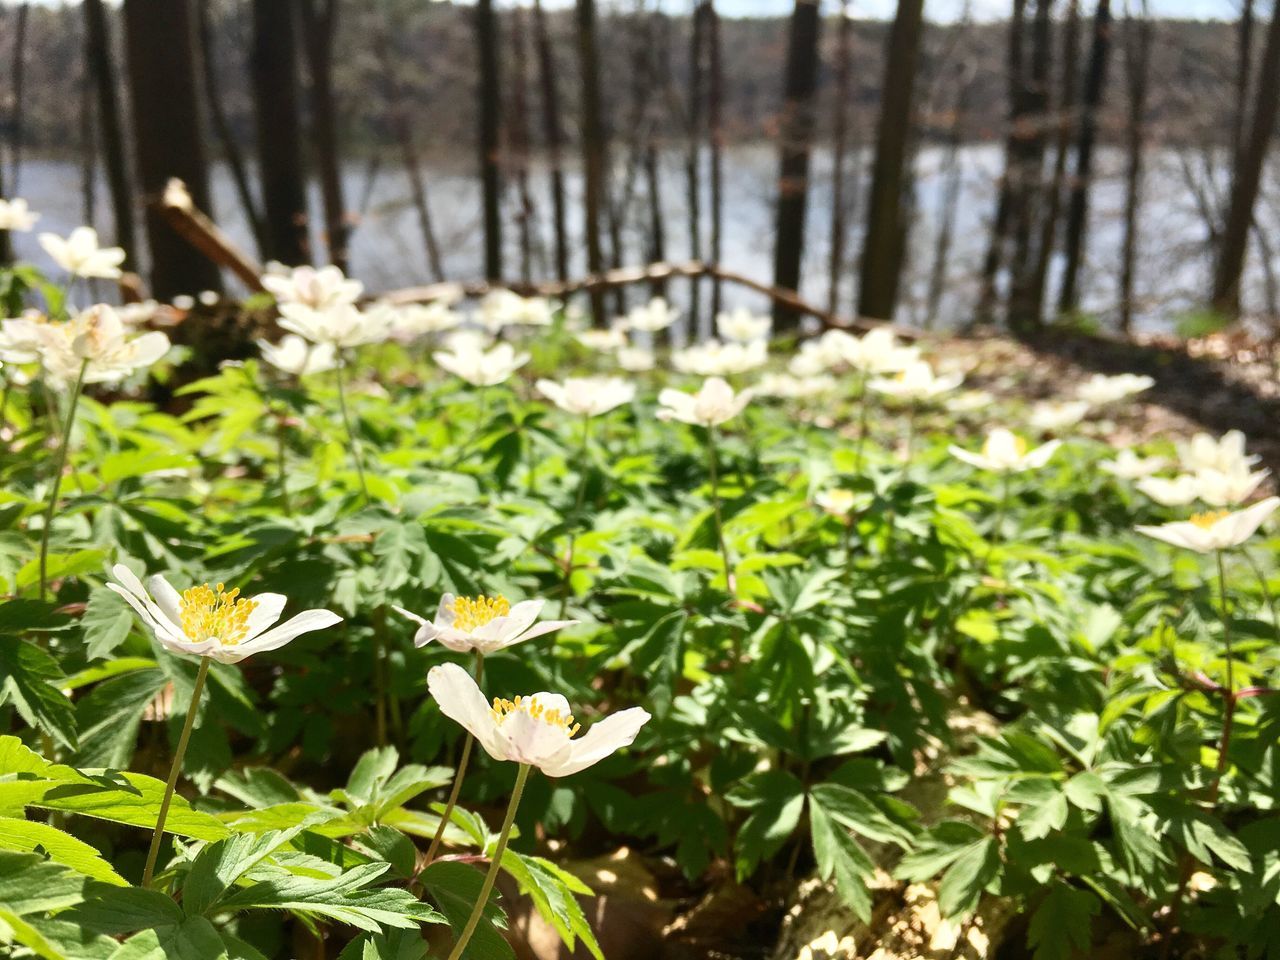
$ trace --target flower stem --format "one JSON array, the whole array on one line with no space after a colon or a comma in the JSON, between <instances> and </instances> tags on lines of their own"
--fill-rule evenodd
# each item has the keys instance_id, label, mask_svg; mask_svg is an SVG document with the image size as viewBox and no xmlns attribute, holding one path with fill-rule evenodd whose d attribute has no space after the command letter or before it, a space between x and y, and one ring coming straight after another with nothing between
<instances>
[{"instance_id":1,"label":"flower stem","mask_svg":"<svg viewBox=\"0 0 1280 960\"><path fill-rule=\"evenodd\" d=\"M708 462L714 520L719 550L721 554L726 582L726 589L732 596L735 592L735 585L730 556L723 530L722 509L719 491L719 466L717 449L718 433L714 427L708 427Z\"/></svg>"},{"instance_id":2,"label":"flower stem","mask_svg":"<svg viewBox=\"0 0 1280 960\"><path fill-rule=\"evenodd\" d=\"M62 481L62 477L67 461L72 429L79 398L83 390L90 360L85 359L81 365L77 379L70 395L67 413L61 433L49 501L47 505L42 529L39 559L39 598L44 601L47 591L47 560L51 528L58 501Z\"/></svg>"},{"instance_id":3,"label":"flower stem","mask_svg":"<svg viewBox=\"0 0 1280 960\"><path fill-rule=\"evenodd\" d=\"M584 504L588 474L588 459L590 432L590 415L584 415L579 460L579 482L577 490L574 510L570 520L570 529L567 555L561 588L560 619L564 618L571 588L571 579L574 566L577 527Z\"/></svg>"},{"instance_id":4,"label":"flower stem","mask_svg":"<svg viewBox=\"0 0 1280 960\"><path fill-rule=\"evenodd\" d=\"M172 798L198 710L200 699L211 661L208 657L201 657L186 718L176 748L161 804L155 829L151 841L143 874L142 887L149 887L152 881L164 828Z\"/></svg>"},{"instance_id":5,"label":"flower stem","mask_svg":"<svg viewBox=\"0 0 1280 960\"><path fill-rule=\"evenodd\" d=\"M339 361L336 370L339 404L347 435L349 446L356 468L364 502L368 504L370 500L362 459L357 439L347 405L345 383L346 357L342 356Z\"/></svg>"},{"instance_id":6,"label":"flower stem","mask_svg":"<svg viewBox=\"0 0 1280 960\"><path fill-rule=\"evenodd\" d=\"M499 870L526 781L531 769L530 765L521 763L496 847L473 910L462 933L448 957L448 960L459 960L482 917Z\"/></svg>"},{"instance_id":7,"label":"flower stem","mask_svg":"<svg viewBox=\"0 0 1280 960\"><path fill-rule=\"evenodd\" d=\"M468 768L469 759L475 739L469 732L465 738L457 768L446 806L425 858L425 864L430 865L434 860L441 844L443 835L458 801L463 780ZM483 676L483 654L477 652L474 677L478 686Z\"/></svg>"},{"instance_id":8,"label":"flower stem","mask_svg":"<svg viewBox=\"0 0 1280 960\"><path fill-rule=\"evenodd\" d=\"M857 394L857 400L859 407L858 428L855 449L855 472L861 475L864 461L864 448L868 427L869 412L868 407L867 375L863 374L859 379L859 388Z\"/></svg>"},{"instance_id":9,"label":"flower stem","mask_svg":"<svg viewBox=\"0 0 1280 960\"><path fill-rule=\"evenodd\" d=\"M1228 764L1228 755L1232 733L1236 700L1232 642L1226 586L1224 552L1218 549L1216 556L1219 585L1219 611L1223 628L1226 662L1225 687L1223 691L1224 702L1222 728L1215 773L1210 788L1209 799L1210 809L1216 807L1222 779Z\"/></svg>"},{"instance_id":10,"label":"flower stem","mask_svg":"<svg viewBox=\"0 0 1280 960\"><path fill-rule=\"evenodd\" d=\"M291 507L287 487L287 462L286 439L286 426L284 421L281 417L277 422L276 436L277 442L277 459L280 493L281 509L285 516L291 516Z\"/></svg>"}]
</instances>

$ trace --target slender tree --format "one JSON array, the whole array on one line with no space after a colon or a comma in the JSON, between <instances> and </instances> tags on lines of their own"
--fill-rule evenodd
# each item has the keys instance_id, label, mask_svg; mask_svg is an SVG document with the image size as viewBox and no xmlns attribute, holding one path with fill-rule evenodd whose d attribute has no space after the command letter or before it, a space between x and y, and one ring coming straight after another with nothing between
<instances>
[{"instance_id":1,"label":"slender tree","mask_svg":"<svg viewBox=\"0 0 1280 960\"><path fill-rule=\"evenodd\" d=\"M722 259L723 205L723 170L724 130L723 117L724 79L720 17L713 0L706 0L708 63L708 129L710 172L710 218L709 257L713 264L720 265ZM716 315L721 311L722 283L717 276L712 282L711 314Z\"/></svg>"},{"instance_id":2,"label":"slender tree","mask_svg":"<svg viewBox=\"0 0 1280 960\"><path fill-rule=\"evenodd\" d=\"M648 259L652 262L661 262L666 260L666 233L656 131L657 118L651 118L645 141L643 158L648 206L649 232ZM646 48L646 69L651 89L670 77L670 52L669 21L659 10L649 15ZM651 286L652 296L666 296L666 282L656 278Z\"/></svg>"},{"instance_id":3,"label":"slender tree","mask_svg":"<svg viewBox=\"0 0 1280 960\"><path fill-rule=\"evenodd\" d=\"M310 136L313 147L313 161L318 174L325 217L325 230L330 262L345 272L348 268L349 252L348 247L351 229L345 205L339 150L337 104L333 78L333 50L340 0L296 0L309 79Z\"/></svg>"},{"instance_id":4,"label":"slender tree","mask_svg":"<svg viewBox=\"0 0 1280 960\"><path fill-rule=\"evenodd\" d=\"M834 84L832 95L832 188L828 307L830 313L836 313L839 306L839 291L844 272L845 241L847 237L845 185L846 161L851 92L852 20L849 14L848 0L841 0L835 59Z\"/></svg>"},{"instance_id":5,"label":"slender tree","mask_svg":"<svg viewBox=\"0 0 1280 960\"><path fill-rule=\"evenodd\" d=\"M941 302L946 285L950 253L958 210L963 171L960 154L963 138L963 130L969 107L975 72L971 63L961 62L955 65L955 99L946 134L945 151L941 172L943 183L939 224L926 301L925 329L932 329L938 320Z\"/></svg>"},{"instance_id":6,"label":"slender tree","mask_svg":"<svg viewBox=\"0 0 1280 960\"><path fill-rule=\"evenodd\" d=\"M295 10L290 3L273 0L252 0L253 39L250 60L250 70L264 218L262 235L264 255L291 266L310 262L309 224L302 142Z\"/></svg>"},{"instance_id":7,"label":"slender tree","mask_svg":"<svg viewBox=\"0 0 1280 960\"><path fill-rule=\"evenodd\" d=\"M1233 170L1238 168L1245 145L1248 116L1248 106L1252 75L1253 34L1254 30L1254 0L1244 0L1237 30L1236 100L1232 120Z\"/></svg>"},{"instance_id":8,"label":"slender tree","mask_svg":"<svg viewBox=\"0 0 1280 960\"><path fill-rule=\"evenodd\" d=\"M475 8L475 26L479 57L479 162L482 194L485 277L493 282L502 279L502 244L500 156L501 90L498 25L492 0L477 0Z\"/></svg>"},{"instance_id":9,"label":"slender tree","mask_svg":"<svg viewBox=\"0 0 1280 960\"><path fill-rule=\"evenodd\" d=\"M686 163L686 197L688 216L690 257L695 261L702 260L702 234L700 166L702 142L702 121L704 92L705 8L699 1L694 8L691 36L689 92L685 117L687 138ZM698 276L690 279L690 303L688 323L691 331L701 334L704 326L701 314L701 284Z\"/></svg>"},{"instance_id":10,"label":"slender tree","mask_svg":"<svg viewBox=\"0 0 1280 960\"><path fill-rule=\"evenodd\" d=\"M539 0L534 0L534 31L539 67L544 142L547 150L550 175L556 270L557 278L563 281L568 279L569 263L563 166L564 135L560 115L560 104L556 65L544 11Z\"/></svg>"},{"instance_id":11,"label":"slender tree","mask_svg":"<svg viewBox=\"0 0 1280 960\"><path fill-rule=\"evenodd\" d=\"M535 211L529 179L530 139L528 119L528 57L526 41L527 33L523 9L517 7L513 12L513 78L511 86L511 110L510 133L511 151L519 203L518 224L521 279L526 282L532 281L535 229Z\"/></svg>"},{"instance_id":12,"label":"slender tree","mask_svg":"<svg viewBox=\"0 0 1280 960\"><path fill-rule=\"evenodd\" d=\"M594 0L576 0L575 14L581 82L580 111L581 144L583 159L585 204L585 232L588 273L598 276L603 270L603 257L601 237L601 216L606 199L607 164L599 79L599 64L596 33L596 13ZM603 289L594 286L590 292L593 321L598 327L606 323Z\"/></svg>"},{"instance_id":13,"label":"slender tree","mask_svg":"<svg viewBox=\"0 0 1280 960\"><path fill-rule=\"evenodd\" d=\"M811 151L814 131L814 96L816 88L821 18L817 0L796 0L791 19L785 70L783 103L780 130L780 152L774 262L774 286L794 291L799 290L803 252ZM779 329L794 329L801 315L775 301L774 322Z\"/></svg>"},{"instance_id":14,"label":"slender tree","mask_svg":"<svg viewBox=\"0 0 1280 960\"><path fill-rule=\"evenodd\" d=\"M1111 42L1111 17L1110 0L1098 0L1094 21L1090 55L1085 78L1074 174L1067 214L1065 241L1065 260L1062 284L1059 296L1058 309L1061 314L1070 314L1078 308L1079 298L1078 286L1088 217L1089 192L1092 181L1092 166L1100 109L1104 92Z\"/></svg>"},{"instance_id":15,"label":"slender tree","mask_svg":"<svg viewBox=\"0 0 1280 960\"><path fill-rule=\"evenodd\" d=\"M25 83L30 2L23 2L17 6L12 58L10 65L12 101L8 130L10 154L9 188L15 195L21 192L20 184L25 134Z\"/></svg>"},{"instance_id":16,"label":"slender tree","mask_svg":"<svg viewBox=\"0 0 1280 960\"><path fill-rule=\"evenodd\" d=\"M146 209L145 225L151 260L151 293L164 301L178 295L222 288L218 268L171 229L159 208L166 185L172 177L182 180L198 208L213 214L201 121L196 70L195 29L189 0L126 0L123 5L134 139L140 186Z\"/></svg>"},{"instance_id":17,"label":"slender tree","mask_svg":"<svg viewBox=\"0 0 1280 960\"><path fill-rule=\"evenodd\" d=\"M1145 133L1145 119L1149 81L1150 54L1153 38L1153 24L1148 12L1146 0L1142 0L1141 8L1136 14L1127 5L1124 22L1125 40L1124 48L1128 98L1126 133L1126 183L1120 288L1120 330L1126 335L1130 333L1132 324L1139 225L1138 221L1142 188Z\"/></svg>"},{"instance_id":18,"label":"slender tree","mask_svg":"<svg viewBox=\"0 0 1280 960\"><path fill-rule=\"evenodd\" d=\"M890 320L896 308L905 225L902 215L902 199L910 178L906 169L918 58L923 29L923 0L900 0L889 36L875 154L869 200L867 228L862 257L859 296L859 312L862 316Z\"/></svg>"},{"instance_id":19,"label":"slender tree","mask_svg":"<svg viewBox=\"0 0 1280 960\"><path fill-rule=\"evenodd\" d=\"M1239 310L1241 276L1246 256L1248 236L1254 219L1254 209L1259 192L1263 167L1276 127L1277 113L1280 108L1280 0L1273 9L1258 75L1251 127L1234 173L1228 209L1222 232L1214 276L1211 301L1215 308L1225 313L1234 314Z\"/></svg>"},{"instance_id":20,"label":"slender tree","mask_svg":"<svg viewBox=\"0 0 1280 960\"><path fill-rule=\"evenodd\" d=\"M136 248L134 208L117 87L117 81L108 22L102 0L83 0L82 9L85 19L85 54L93 82L97 105L98 138L112 207L114 244L127 251L126 267L132 267Z\"/></svg>"}]
</instances>

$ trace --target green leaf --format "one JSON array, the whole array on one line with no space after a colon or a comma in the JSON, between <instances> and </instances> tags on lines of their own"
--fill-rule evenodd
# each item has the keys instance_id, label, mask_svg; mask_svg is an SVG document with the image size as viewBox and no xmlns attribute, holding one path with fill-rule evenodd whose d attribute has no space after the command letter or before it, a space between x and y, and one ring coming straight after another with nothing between
<instances>
[{"instance_id":1,"label":"green leaf","mask_svg":"<svg viewBox=\"0 0 1280 960\"><path fill-rule=\"evenodd\" d=\"M101 586L91 591L81 622L89 661L102 659L111 655L127 638L134 624L134 615L125 601L113 591Z\"/></svg>"},{"instance_id":2,"label":"green leaf","mask_svg":"<svg viewBox=\"0 0 1280 960\"><path fill-rule=\"evenodd\" d=\"M744 879L752 873L759 862L774 854L792 834L798 823L805 803L805 791L800 781L785 771L772 770L750 776L728 793L727 798L733 805L753 810L740 829L737 838L737 872L740 879Z\"/></svg>"},{"instance_id":3,"label":"green leaf","mask_svg":"<svg viewBox=\"0 0 1280 960\"><path fill-rule=\"evenodd\" d=\"M30 805L45 809L62 811L154 830L165 786L161 781L137 773L108 770L101 772L85 772L83 782L48 783L40 796L29 801ZM194 810L184 798L174 794L166 821L166 831L180 836L214 842L230 834L229 828L208 814Z\"/></svg>"},{"instance_id":4,"label":"green leaf","mask_svg":"<svg viewBox=\"0 0 1280 960\"><path fill-rule=\"evenodd\" d=\"M54 861L96 880L118 885L127 884L100 855L97 849L70 835L47 824L0 816L0 849L21 852L33 852L42 853Z\"/></svg>"},{"instance_id":5,"label":"green leaf","mask_svg":"<svg viewBox=\"0 0 1280 960\"><path fill-rule=\"evenodd\" d=\"M848 906L865 922L870 922L871 900L866 881L875 872L875 865L845 827L836 823L821 805L813 800L812 795L809 810L813 848L820 878L826 880L835 879L837 889Z\"/></svg>"},{"instance_id":6,"label":"green leaf","mask_svg":"<svg viewBox=\"0 0 1280 960\"><path fill-rule=\"evenodd\" d=\"M181 923L184 917L182 910L171 897L159 891L137 887L120 887L101 884L90 884L86 889L86 900L62 916L85 928L104 935L118 936L146 929L173 926Z\"/></svg>"},{"instance_id":7,"label":"green leaf","mask_svg":"<svg viewBox=\"0 0 1280 960\"><path fill-rule=\"evenodd\" d=\"M0 637L0 676L4 676L0 688L0 705L11 700L21 716L30 726L49 734L66 747L74 749L76 745L75 715L71 702L61 691L57 683L64 675L53 657L32 643L8 637Z\"/></svg>"},{"instance_id":8,"label":"green leaf","mask_svg":"<svg viewBox=\"0 0 1280 960\"><path fill-rule=\"evenodd\" d=\"M483 881L483 872L467 864L436 860L422 872L421 878L429 896L446 918L456 937L464 927L478 898ZM494 927L498 925L505 926L505 919L497 903L496 891L486 906L482 921L477 927L463 954L464 960L511 960L515 953L507 940Z\"/></svg>"},{"instance_id":9,"label":"green leaf","mask_svg":"<svg viewBox=\"0 0 1280 960\"><path fill-rule=\"evenodd\" d=\"M387 934L365 934L350 942L338 956L338 960L425 960L429 954L429 945L417 931L394 930ZM475 957L469 946L462 956L467 957Z\"/></svg>"},{"instance_id":10,"label":"green leaf","mask_svg":"<svg viewBox=\"0 0 1280 960\"><path fill-rule=\"evenodd\" d=\"M894 843L905 849L909 848L913 838L910 830L891 819L864 793L842 783L823 783L812 788L811 795L814 802L823 806L834 819L863 836L875 841Z\"/></svg>"},{"instance_id":11,"label":"green leaf","mask_svg":"<svg viewBox=\"0 0 1280 960\"><path fill-rule=\"evenodd\" d=\"M265 832L260 834L237 834L207 846L198 854L190 869L183 887L183 909L188 916L196 916L207 912L235 881L301 832L304 826L300 824L290 830Z\"/></svg>"},{"instance_id":12,"label":"green leaf","mask_svg":"<svg viewBox=\"0 0 1280 960\"><path fill-rule=\"evenodd\" d=\"M568 949L572 951L579 940L596 960L604 960L602 952L574 894L590 895L591 891L582 881L546 860L536 857L520 855L508 848L504 854L501 866L518 881L521 892L530 896L541 917L555 929Z\"/></svg>"},{"instance_id":13,"label":"green leaf","mask_svg":"<svg viewBox=\"0 0 1280 960\"><path fill-rule=\"evenodd\" d=\"M371 802L382 785L395 771L398 761L398 753L394 747L388 746L366 751L358 760L350 775L346 788L347 795L358 804L367 804Z\"/></svg>"},{"instance_id":14,"label":"green leaf","mask_svg":"<svg viewBox=\"0 0 1280 960\"><path fill-rule=\"evenodd\" d=\"M104 681L76 704L76 712L80 735L76 763L88 767L121 768L128 766L133 757L143 712L167 683L166 675L153 664L151 668L138 670Z\"/></svg>"},{"instance_id":15,"label":"green leaf","mask_svg":"<svg viewBox=\"0 0 1280 960\"><path fill-rule=\"evenodd\" d=\"M1090 892L1072 887L1060 881L1055 881L1031 918L1028 931L1028 942L1034 951L1034 960L1070 960L1077 956L1087 956L1091 943L1091 924L1093 916L1098 913L1100 905L1098 898Z\"/></svg>"},{"instance_id":16,"label":"green leaf","mask_svg":"<svg viewBox=\"0 0 1280 960\"><path fill-rule=\"evenodd\" d=\"M998 841L993 837L985 837L964 848L944 874L938 888L939 906L944 916L951 918L967 915L975 909L985 888L999 876L1002 868Z\"/></svg>"},{"instance_id":17,"label":"green leaf","mask_svg":"<svg viewBox=\"0 0 1280 960\"><path fill-rule=\"evenodd\" d=\"M59 864L48 861L40 855L0 851L0 903L13 914L20 917L32 914L65 909L81 902L86 885L92 882L86 877L76 873Z\"/></svg>"}]
</instances>

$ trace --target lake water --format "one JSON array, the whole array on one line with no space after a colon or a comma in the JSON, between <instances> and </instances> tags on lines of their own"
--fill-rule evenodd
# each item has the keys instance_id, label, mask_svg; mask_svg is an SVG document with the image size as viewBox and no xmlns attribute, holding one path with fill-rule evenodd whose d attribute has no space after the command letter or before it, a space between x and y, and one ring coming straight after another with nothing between
<instances>
[{"instance_id":1,"label":"lake water","mask_svg":"<svg viewBox=\"0 0 1280 960\"><path fill-rule=\"evenodd\" d=\"M1174 151L1153 151L1149 155L1138 267L1136 324L1142 330L1169 330L1181 312L1194 308L1208 289L1210 264L1205 245L1205 226ZM355 207L367 193L368 204L352 237L351 270L374 292L420 284L431 279L404 172L386 164L371 183L363 165L352 165L345 175L348 205ZM772 146L732 147L725 159L724 267L765 280L772 275L773 207L777 160ZM977 272L984 255L1002 161L1002 149L993 143L961 150L962 188L946 290L938 315L941 327L967 320L977 296ZM1118 151L1102 150L1092 196L1083 291L1083 307L1114 323L1119 277L1123 203L1122 158ZM448 280L470 280L483 275L478 180L453 164L427 169L430 201ZM926 148L918 156L917 205L898 320L922 324L943 194L943 150ZM33 160L23 166L20 192L43 217L38 229L65 233L83 221L79 168L72 162ZM802 293L821 306L828 298L831 203L831 155L817 151L811 187ZM683 154L674 149L662 158L663 202L668 228L668 259L686 259L689 250ZM249 251L254 247L225 167L214 169L214 216ZM841 313L851 312L857 273L853 260L861 247L863 196L852 216L840 301ZM551 251L549 187L542 169L531 174L539 247ZM1275 235L1280 224L1280 172L1273 163L1257 214L1264 229ZM1245 285L1245 308L1261 313L1265 303L1263 272L1256 247L1252 250ZM624 234L626 265L643 263L643 189L637 188L635 225ZM510 186L504 239L509 275L519 275L515 190ZM761 296L726 284L726 305L765 309ZM95 224L109 237L111 219L104 185L99 187ZM15 237L18 256L44 262L33 235ZM571 216L581 209L581 181L574 169L567 176ZM578 247L571 249L575 276L585 271L585 253ZM864 193L871 164L861 155L850 166L861 165ZM687 298L687 282L672 285L672 300ZM312 196L313 223L320 224L319 195ZM550 267L535 261L534 277L548 276ZM637 301L648 293L636 287L629 295ZM581 236L581 222L570 223L575 236ZM1225 192L1225 173L1216 188Z\"/></svg>"}]
</instances>

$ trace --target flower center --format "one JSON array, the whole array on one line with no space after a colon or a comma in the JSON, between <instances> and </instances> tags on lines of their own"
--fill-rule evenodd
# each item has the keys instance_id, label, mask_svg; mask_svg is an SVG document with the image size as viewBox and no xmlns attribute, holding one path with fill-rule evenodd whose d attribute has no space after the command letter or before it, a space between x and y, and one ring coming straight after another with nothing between
<instances>
[{"instance_id":1,"label":"flower center","mask_svg":"<svg viewBox=\"0 0 1280 960\"><path fill-rule=\"evenodd\" d=\"M1225 510L1217 510L1194 515L1190 518L1190 522L1201 529L1209 529L1220 520L1229 515L1229 511Z\"/></svg>"},{"instance_id":2,"label":"flower center","mask_svg":"<svg viewBox=\"0 0 1280 960\"><path fill-rule=\"evenodd\" d=\"M470 632L510 613L510 603L505 597L500 595L493 598L481 595L475 598L461 597L456 598L451 607L454 616L453 627L463 632Z\"/></svg>"},{"instance_id":3,"label":"flower center","mask_svg":"<svg viewBox=\"0 0 1280 960\"><path fill-rule=\"evenodd\" d=\"M181 625L186 636L193 641L200 642L212 638L224 645L237 645L248 632L248 618L258 605L256 601L240 598L238 587L227 592L221 582L212 588L207 584L186 589L181 596L180 609Z\"/></svg>"},{"instance_id":4,"label":"flower center","mask_svg":"<svg viewBox=\"0 0 1280 960\"><path fill-rule=\"evenodd\" d=\"M564 715L557 709L547 709L533 697L516 696L514 700L510 700L494 697L491 714L496 723L500 724L509 716L516 713L524 713L533 719L563 729L570 739L580 731L580 724L576 723L573 715Z\"/></svg>"}]
</instances>

